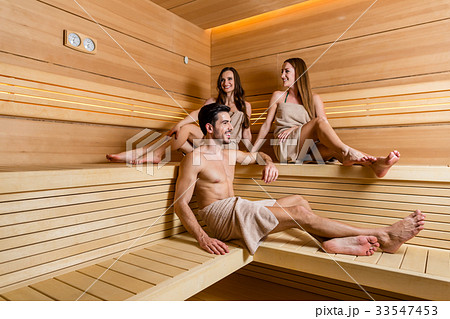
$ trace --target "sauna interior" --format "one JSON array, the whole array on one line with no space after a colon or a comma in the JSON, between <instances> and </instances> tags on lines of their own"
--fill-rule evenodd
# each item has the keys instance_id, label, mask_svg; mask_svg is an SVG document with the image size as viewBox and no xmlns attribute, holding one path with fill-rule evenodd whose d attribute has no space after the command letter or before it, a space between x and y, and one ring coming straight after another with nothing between
<instances>
[{"instance_id":1,"label":"sauna interior","mask_svg":"<svg viewBox=\"0 0 450 319\"><path fill-rule=\"evenodd\" d=\"M450 2L446 0L246 0L0 0L0 300L193 300L450 300L450 36ZM391 224L418 208L427 214L426 228L393 255L378 251L372 256L329 255L320 250L309 235L297 229L270 235L253 256L241 247L230 244L230 253L222 256L211 255L202 250L184 228L172 208L180 154L172 151L169 162L148 168L108 162L104 156L140 144L150 132L165 133L190 112L201 107L206 99L217 94L216 83L220 70L228 65L237 69L252 109L251 129L254 140L266 116L271 93L282 88L280 69L285 59L299 56L306 61L313 91L322 97L328 120L344 143L379 157L397 148L402 159L380 180L364 167L333 164L277 165L280 175L276 182L264 186L265 192L253 179L260 178L262 167L257 165L237 167L234 185L236 196L254 200L300 193L317 214L362 227L380 227ZM267 141L262 150L273 157L272 148ZM79 40L68 37L75 32ZM195 212L195 197L190 204Z\"/></svg>"}]
</instances>

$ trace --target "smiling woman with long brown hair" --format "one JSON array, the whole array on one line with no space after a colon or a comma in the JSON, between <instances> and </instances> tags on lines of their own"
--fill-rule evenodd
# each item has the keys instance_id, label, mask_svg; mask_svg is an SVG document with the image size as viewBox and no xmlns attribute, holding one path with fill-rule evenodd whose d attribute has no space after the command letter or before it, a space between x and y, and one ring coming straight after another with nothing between
<instances>
[{"instance_id":1,"label":"smiling woman with long brown hair","mask_svg":"<svg viewBox=\"0 0 450 319\"><path fill-rule=\"evenodd\" d=\"M226 67L221 70L217 80L217 87L218 95L216 98L212 97L206 100L204 105L216 102L230 107L231 123L233 127L231 138L232 138L232 147L237 147L241 139L252 140L250 129L251 106L249 102L245 101L245 92L242 86L238 72L232 67ZM194 146L194 140L203 138L203 134L198 126L192 123L198 122L199 109L192 112L185 118L176 124L166 135L174 137L153 151L148 151L149 145L133 150L116 154L110 154L106 156L108 160L115 162L127 162L135 164L139 164L148 162L159 163L164 155L166 148L170 146L173 150L179 150L184 153L188 153L192 151Z\"/></svg>"},{"instance_id":2,"label":"smiling woman with long brown hair","mask_svg":"<svg viewBox=\"0 0 450 319\"><path fill-rule=\"evenodd\" d=\"M391 152L385 157L375 157L357 150L343 143L337 135L329 123L326 116L323 103L320 97L312 92L306 64L301 58L291 58L283 62L281 73L281 78L286 91L275 91L272 95L267 113L267 117L261 128L255 143L253 150L258 150L275 120L274 136L275 140L274 150L278 160L282 162L295 162L301 159L301 150L307 140L314 142L321 156L325 160L335 158L345 165L359 164L370 167L379 178L385 176L391 166L399 160L400 153L395 150Z\"/></svg>"}]
</instances>

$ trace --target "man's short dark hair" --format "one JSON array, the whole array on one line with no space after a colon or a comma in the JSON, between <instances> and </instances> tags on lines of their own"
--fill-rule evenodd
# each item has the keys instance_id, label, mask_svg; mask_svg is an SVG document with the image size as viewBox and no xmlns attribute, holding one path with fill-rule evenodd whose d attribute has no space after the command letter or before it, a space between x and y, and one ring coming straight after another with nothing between
<instances>
[{"instance_id":1,"label":"man's short dark hair","mask_svg":"<svg viewBox=\"0 0 450 319\"><path fill-rule=\"evenodd\" d=\"M218 118L218 114L222 112L226 112L229 113L230 109L228 106L217 103L212 103L202 107L198 115L199 123L201 129L204 135L206 135L207 134L206 125L208 123L212 124L214 126Z\"/></svg>"}]
</instances>

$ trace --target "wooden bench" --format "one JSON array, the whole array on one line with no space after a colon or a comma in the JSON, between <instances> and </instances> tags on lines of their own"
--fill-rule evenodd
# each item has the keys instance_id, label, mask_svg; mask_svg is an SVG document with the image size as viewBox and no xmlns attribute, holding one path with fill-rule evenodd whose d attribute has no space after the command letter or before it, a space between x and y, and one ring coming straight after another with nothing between
<instances>
[{"instance_id":1,"label":"wooden bench","mask_svg":"<svg viewBox=\"0 0 450 319\"><path fill-rule=\"evenodd\" d=\"M371 172L361 167L323 166L312 165L294 166L279 165L280 177L273 185L263 185L264 192L250 177L259 176L261 168L257 166L244 166L237 169L235 187L236 195L251 199L276 198L290 194L301 194L309 200L314 210L319 214L361 226L379 226L389 224L418 207L427 213L427 228L395 254L377 253L370 257L330 256L320 251L308 235L297 229L271 235L252 257L242 248L231 246L231 252L224 256L212 256L201 250L194 239L186 234L170 206L173 200L173 188L176 175L176 165L166 165L151 176L120 164L108 164L47 170L9 171L3 168L0 201L2 223L0 245L2 259L0 265L1 298L8 300L97 300L184 300L253 261L266 266L247 269L245 274L271 281L280 280L274 267L292 271L289 282L295 282L296 274L300 272L364 286L417 298L436 300L446 299L450 292L449 206L448 198L450 169L441 167L397 166L382 180L374 179ZM110 267L108 271L96 281Z\"/></svg>"},{"instance_id":2,"label":"wooden bench","mask_svg":"<svg viewBox=\"0 0 450 319\"><path fill-rule=\"evenodd\" d=\"M81 300L183 300L230 274L251 261L248 253L241 248L231 246L231 252L225 256L213 256L200 249L192 237L178 234L185 232L172 208L177 165L168 165L156 171L153 176L121 164L106 164L54 169L35 168L28 171L9 171L4 168L0 173L1 178L0 213L1 222L0 233L0 295L6 300L75 300L81 297ZM111 267L99 281L94 280ZM83 292L95 282L85 295Z\"/></svg>"},{"instance_id":3,"label":"wooden bench","mask_svg":"<svg viewBox=\"0 0 450 319\"><path fill-rule=\"evenodd\" d=\"M371 257L362 256L328 255L321 250L311 236L300 230L294 229L272 235L263 243L254 256L255 262L351 283L429 300L447 300L450 296L450 167L394 166L384 179L374 179L370 171L361 167L345 167L338 165L280 165L280 178L270 185L257 185L250 177L258 176L260 172L257 167L238 167L236 174L235 187L236 195L255 200L266 198L277 198L290 194L301 194L309 201L314 211L320 215L363 227L378 227L391 224L418 208L427 213L426 228L394 254L389 254L378 251ZM257 278L270 271L260 269L254 272ZM276 280L277 275L262 277L266 280ZM251 271L247 271L246 275L251 275Z\"/></svg>"}]
</instances>

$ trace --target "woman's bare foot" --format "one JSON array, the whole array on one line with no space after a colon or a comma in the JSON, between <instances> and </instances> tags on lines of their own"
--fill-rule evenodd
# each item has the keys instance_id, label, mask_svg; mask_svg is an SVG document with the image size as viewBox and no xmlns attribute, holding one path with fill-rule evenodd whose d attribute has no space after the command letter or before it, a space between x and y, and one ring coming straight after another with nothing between
<instances>
[{"instance_id":1,"label":"woman's bare foot","mask_svg":"<svg viewBox=\"0 0 450 319\"><path fill-rule=\"evenodd\" d=\"M416 236L420 231L424 229L425 219L425 215L420 210L416 210L415 212L406 217L402 220L393 224L386 229L384 235L378 237L381 247L385 252L391 253L395 253L399 249L402 244Z\"/></svg>"},{"instance_id":2,"label":"woman's bare foot","mask_svg":"<svg viewBox=\"0 0 450 319\"><path fill-rule=\"evenodd\" d=\"M377 238L374 236L357 236L353 237L334 238L323 242L322 246L325 251L329 253L336 253L352 255L363 256L368 256L372 255L377 249L380 245L377 241Z\"/></svg>"},{"instance_id":3,"label":"woman's bare foot","mask_svg":"<svg viewBox=\"0 0 450 319\"><path fill-rule=\"evenodd\" d=\"M162 156L156 152L155 151L151 151L136 159L131 162L133 164L138 165L146 163L151 163L156 164L161 162L162 158Z\"/></svg>"},{"instance_id":4,"label":"woman's bare foot","mask_svg":"<svg viewBox=\"0 0 450 319\"><path fill-rule=\"evenodd\" d=\"M109 161L114 162L124 162L131 163L137 158L143 155L143 150L144 149L140 148L138 149L132 150L115 154L107 154L106 157Z\"/></svg>"},{"instance_id":5,"label":"woman's bare foot","mask_svg":"<svg viewBox=\"0 0 450 319\"><path fill-rule=\"evenodd\" d=\"M350 166L354 164L370 165L370 164L376 160L376 158L368 155L366 155L350 147L349 147L347 151L343 156L342 164L345 166Z\"/></svg>"},{"instance_id":6,"label":"woman's bare foot","mask_svg":"<svg viewBox=\"0 0 450 319\"><path fill-rule=\"evenodd\" d=\"M395 151L390 152L387 157L378 157L370 166L373 170L375 172L376 176L380 178L385 176L388 172L391 167L396 163L397 163L400 158L400 154L397 150L393 150Z\"/></svg>"}]
</instances>

